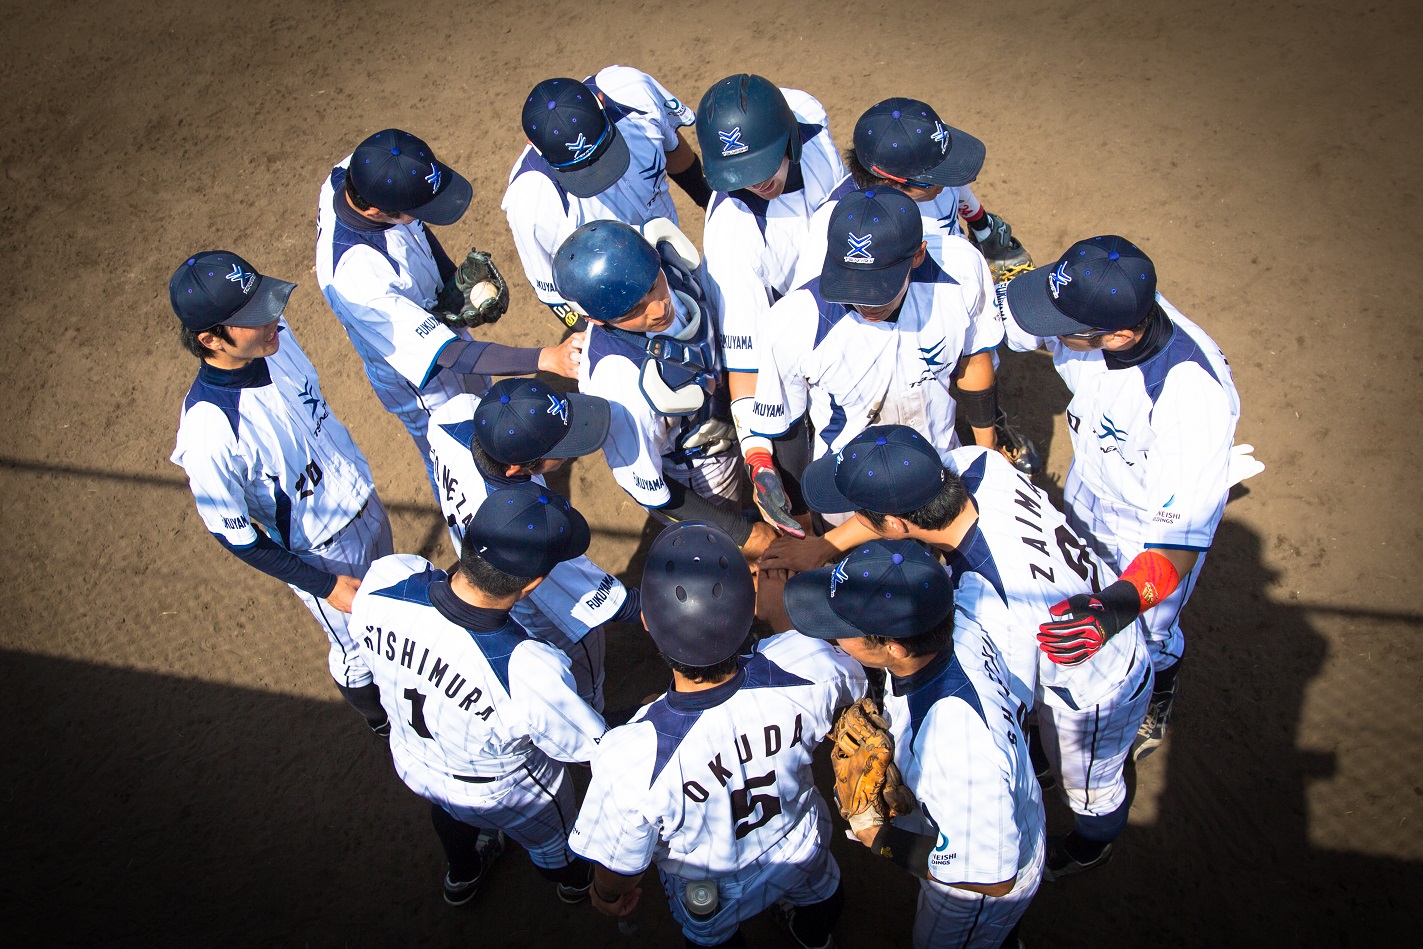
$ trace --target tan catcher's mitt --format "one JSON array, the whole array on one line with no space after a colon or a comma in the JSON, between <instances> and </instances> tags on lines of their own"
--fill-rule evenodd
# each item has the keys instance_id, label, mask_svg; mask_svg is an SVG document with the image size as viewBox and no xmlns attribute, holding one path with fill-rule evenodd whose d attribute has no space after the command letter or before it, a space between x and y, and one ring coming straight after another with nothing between
<instances>
[{"instance_id":1,"label":"tan catcher's mitt","mask_svg":"<svg viewBox=\"0 0 1423 949\"><path fill-rule=\"evenodd\" d=\"M885 823L889 818L903 816L913 812L917 805L894 762L894 744L886 722L872 699L863 698L841 712L830 735L834 745L831 756L835 779L835 794L840 811L855 832Z\"/></svg>"}]
</instances>

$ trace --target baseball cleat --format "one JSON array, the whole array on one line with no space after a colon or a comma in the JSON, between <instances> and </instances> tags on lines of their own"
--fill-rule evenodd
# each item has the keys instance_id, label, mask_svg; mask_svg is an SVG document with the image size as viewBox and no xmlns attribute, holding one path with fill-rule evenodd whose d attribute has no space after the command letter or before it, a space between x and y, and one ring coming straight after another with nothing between
<instances>
[{"instance_id":1,"label":"baseball cleat","mask_svg":"<svg viewBox=\"0 0 1423 949\"><path fill-rule=\"evenodd\" d=\"M791 944L799 949L835 949L836 945L833 934L827 936L823 943L813 946L803 941L794 929L795 906L784 900L779 900L769 908L770 918L781 930Z\"/></svg>"},{"instance_id":2,"label":"baseball cleat","mask_svg":"<svg viewBox=\"0 0 1423 949\"><path fill-rule=\"evenodd\" d=\"M1045 863L1043 879L1047 882L1053 882L1060 878L1092 870L1108 862L1112 854L1113 844L1108 842L1094 859L1084 862L1077 860L1066 849L1066 836L1050 836L1048 843L1048 851Z\"/></svg>"},{"instance_id":3,"label":"baseball cleat","mask_svg":"<svg viewBox=\"0 0 1423 949\"><path fill-rule=\"evenodd\" d=\"M1020 471L1029 475L1036 475L1043 470L1043 461L1040 453L1035 444L1017 429L1009 424L1005 415L1000 412L994 426L1000 452Z\"/></svg>"},{"instance_id":4,"label":"baseball cleat","mask_svg":"<svg viewBox=\"0 0 1423 949\"><path fill-rule=\"evenodd\" d=\"M1163 743L1166 736L1174 695L1174 688L1172 692L1154 698L1132 744L1132 756L1134 762L1139 762L1149 756Z\"/></svg>"},{"instance_id":5,"label":"baseball cleat","mask_svg":"<svg viewBox=\"0 0 1423 949\"><path fill-rule=\"evenodd\" d=\"M593 866L588 863L588 871L587 880L584 884L577 886L566 884L558 884L556 890L558 898L566 904L577 904L586 900L593 882Z\"/></svg>"},{"instance_id":6,"label":"baseball cleat","mask_svg":"<svg viewBox=\"0 0 1423 949\"><path fill-rule=\"evenodd\" d=\"M492 865L504 851L505 839L502 831L497 831L492 834L482 831L476 848L482 862L480 873L474 879L466 881L453 881L448 870L443 881L444 901L451 906L460 906L466 904L475 896L482 881L487 875Z\"/></svg>"}]
</instances>

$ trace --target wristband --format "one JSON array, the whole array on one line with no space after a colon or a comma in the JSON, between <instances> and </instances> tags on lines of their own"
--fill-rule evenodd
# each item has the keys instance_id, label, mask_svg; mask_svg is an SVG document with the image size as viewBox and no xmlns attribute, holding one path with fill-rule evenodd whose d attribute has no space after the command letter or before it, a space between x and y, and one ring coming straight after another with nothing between
<instances>
[{"instance_id":1,"label":"wristband","mask_svg":"<svg viewBox=\"0 0 1423 949\"><path fill-rule=\"evenodd\" d=\"M745 459L747 466L754 470L761 467L774 469L774 464L771 453L768 449L762 448L755 448L745 454Z\"/></svg>"},{"instance_id":2,"label":"wristband","mask_svg":"<svg viewBox=\"0 0 1423 949\"><path fill-rule=\"evenodd\" d=\"M1179 571L1169 559L1154 550L1147 550L1135 557L1119 579L1131 584L1137 591L1140 602L1140 611L1144 612L1169 597L1178 588L1180 581Z\"/></svg>"},{"instance_id":3,"label":"wristband","mask_svg":"<svg viewBox=\"0 0 1423 949\"><path fill-rule=\"evenodd\" d=\"M999 414L998 401L998 389L996 380L988 389L971 391L959 389L956 402L962 412L964 418L972 428L993 428Z\"/></svg>"}]
</instances>

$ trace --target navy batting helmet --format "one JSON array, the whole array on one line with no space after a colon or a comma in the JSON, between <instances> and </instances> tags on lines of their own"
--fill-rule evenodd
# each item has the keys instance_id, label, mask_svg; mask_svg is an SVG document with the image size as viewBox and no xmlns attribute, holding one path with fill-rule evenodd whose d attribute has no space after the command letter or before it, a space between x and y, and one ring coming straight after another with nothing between
<instances>
[{"instance_id":1,"label":"navy batting helmet","mask_svg":"<svg viewBox=\"0 0 1423 949\"><path fill-rule=\"evenodd\" d=\"M729 192L758 184L774 177L785 155L795 162L800 160L801 144L797 121L780 90L768 80L758 75L740 74L723 79L712 86L702 98L697 110L696 131L703 157L705 177L715 191Z\"/></svg>"},{"instance_id":2,"label":"navy batting helmet","mask_svg":"<svg viewBox=\"0 0 1423 949\"><path fill-rule=\"evenodd\" d=\"M641 585L643 619L655 644L665 657L687 665L701 667L714 665L737 654L747 639L754 618L755 592L750 571L734 540L720 527L696 522L684 522L667 528L655 539L648 552Z\"/></svg>"},{"instance_id":3,"label":"navy batting helmet","mask_svg":"<svg viewBox=\"0 0 1423 949\"><path fill-rule=\"evenodd\" d=\"M558 248L553 261L553 276L556 289L565 300L584 315L603 322L613 321L626 314L651 290L661 269L658 253L635 228L617 221L602 220L584 224L572 233Z\"/></svg>"}]
</instances>

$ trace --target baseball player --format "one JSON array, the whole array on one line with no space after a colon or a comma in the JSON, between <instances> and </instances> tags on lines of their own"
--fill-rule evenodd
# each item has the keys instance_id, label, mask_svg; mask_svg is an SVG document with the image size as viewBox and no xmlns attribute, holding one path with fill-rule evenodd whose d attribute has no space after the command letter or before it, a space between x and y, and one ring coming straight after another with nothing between
<instances>
[{"instance_id":1,"label":"baseball player","mask_svg":"<svg viewBox=\"0 0 1423 949\"><path fill-rule=\"evenodd\" d=\"M323 184L319 198L316 270L319 287L362 359L368 379L385 408L400 419L417 445L433 484L426 433L430 413L451 397L464 392L483 393L491 375L526 375L543 370L574 378L581 337L571 338L558 347L520 349L474 340L466 326L447 326L435 312L442 288L453 279L456 268L428 226L453 224L465 213L473 192L467 180L437 159L428 145L408 132L390 128L370 136L335 166Z\"/></svg>"},{"instance_id":2,"label":"baseball player","mask_svg":"<svg viewBox=\"0 0 1423 949\"><path fill-rule=\"evenodd\" d=\"M705 157L707 180L714 192L707 214L703 238L707 292L718 312L734 424L744 454L766 453L759 470L775 471L770 462L772 442L753 435L753 405L759 360L755 339L771 305L791 291L811 215L846 174L829 131L827 115L819 102L800 90L779 88L759 75L738 74L712 85L697 107L696 133ZM798 474L809 460L809 432L798 424L776 445L785 472ZM805 511L791 478L789 498L798 517ZM803 525L785 524L793 533L803 533ZM774 507L766 514L777 517Z\"/></svg>"},{"instance_id":3,"label":"baseball player","mask_svg":"<svg viewBox=\"0 0 1423 949\"><path fill-rule=\"evenodd\" d=\"M883 707L894 741L894 761L920 807L912 814L889 821L872 810L855 833L861 842L921 879L913 936L915 948L1016 946L1015 928L1039 887L1044 861L1045 816L1004 660L982 626L955 609L955 597L947 574L923 545L909 540L876 540L857 546L839 564L796 575L785 587L785 603L792 622L807 635L834 641L857 662L889 672Z\"/></svg>"},{"instance_id":4,"label":"baseball player","mask_svg":"<svg viewBox=\"0 0 1423 949\"><path fill-rule=\"evenodd\" d=\"M741 516L739 472L713 320L694 274L696 253L689 243L660 242L656 250L638 231L621 222L599 221L580 226L559 248L552 268L560 296L591 324L586 355L580 367L580 391L606 399L611 405L611 427L603 452L620 487L657 518L667 523L694 520L717 524L731 536L753 562L777 535L765 522L750 523Z\"/></svg>"},{"instance_id":5,"label":"baseball player","mask_svg":"<svg viewBox=\"0 0 1423 949\"><path fill-rule=\"evenodd\" d=\"M1009 346L1026 351L1045 345L1073 396L1066 409L1074 455L1063 495L1077 530L1092 538L1122 577L1092 599L1074 597L1053 605L1042 632L1060 642L1095 648L1142 615L1156 675L1155 691L1134 752L1139 761L1164 741L1184 646L1179 616L1197 581L1226 502L1229 485L1263 468L1248 455L1249 446L1231 451L1241 406L1226 359L1207 334L1156 293L1156 271L1146 254L1122 237L1102 236L1075 243L1050 269L1030 273L1008 285L1006 322L1012 329Z\"/></svg>"},{"instance_id":6,"label":"baseball player","mask_svg":"<svg viewBox=\"0 0 1423 949\"><path fill-rule=\"evenodd\" d=\"M916 539L946 554L958 611L988 631L1004 657L1007 683L1025 711L1034 710L1051 774L1060 784L1075 819L1072 833L1049 839L1046 871L1048 880L1100 866L1110 858L1113 844L1126 825L1131 800L1123 769L1151 697L1152 665L1139 629L1130 625L1098 651L1041 641L1039 627L1044 611L1067 598L1097 596L1116 579L1030 479L995 452L971 446L952 451L947 466L923 436L901 425L870 428L835 457L825 457L808 467L804 486L808 503L820 513L857 513L856 518L825 536L836 549L847 550L871 537Z\"/></svg>"},{"instance_id":7,"label":"baseball player","mask_svg":"<svg viewBox=\"0 0 1423 949\"><path fill-rule=\"evenodd\" d=\"M617 220L639 228L660 217L676 224L678 216L669 192L669 176L703 209L711 197L699 159L683 138L680 128L694 124L695 114L656 80L639 70L614 64L581 82L567 78L546 79L535 86L525 102L521 123L528 143L513 167L502 203L526 276L536 295L568 327L581 328L580 314L566 305L555 286L553 263L555 252L578 226L597 220Z\"/></svg>"},{"instance_id":8,"label":"baseball player","mask_svg":"<svg viewBox=\"0 0 1423 949\"><path fill-rule=\"evenodd\" d=\"M541 875L555 884L561 900L575 904L586 897L591 868L569 852L567 835L574 817L574 793L564 762L589 761L604 730L604 720L578 696L567 657L553 647L530 637L509 613L558 564L583 554L590 540L587 522L561 497L537 484L513 484L488 497L479 507L467 533L456 572L451 577L416 555L394 555L373 564L353 604L353 622L360 633L361 651L381 687L381 698L392 723L391 750L396 771L410 789L431 802L432 820L448 860L443 886L445 902L458 906L472 899L508 836L524 847Z\"/></svg>"},{"instance_id":9,"label":"baseball player","mask_svg":"<svg viewBox=\"0 0 1423 949\"><path fill-rule=\"evenodd\" d=\"M389 522L375 490L368 462L324 400L315 370L281 318L295 284L260 274L246 260L227 250L195 254L178 267L169 282L170 302L180 322L183 343L202 363L185 399L171 460L186 471L202 522L222 546L249 565L288 584L324 629L330 645L328 666L339 691L378 735L389 735L389 724L369 669L359 655L347 622L352 600L371 561L393 552Z\"/></svg>"},{"instance_id":10,"label":"baseball player","mask_svg":"<svg viewBox=\"0 0 1423 949\"><path fill-rule=\"evenodd\" d=\"M898 97L879 102L862 114L854 130L854 144L845 154L845 163L858 188L895 187L920 204L928 242L947 236L966 236L988 261L996 282L1003 282L1032 267L1031 257L1002 218L985 210L970 187L981 169L987 151L980 140L943 122L930 105L915 99ZM967 231L960 225L960 216L968 225Z\"/></svg>"},{"instance_id":11,"label":"baseball player","mask_svg":"<svg viewBox=\"0 0 1423 949\"><path fill-rule=\"evenodd\" d=\"M828 224L829 243L819 275L775 304L766 323L754 408L754 436L780 438L807 412L816 433L815 456L837 451L869 425L899 423L921 430L944 456L959 444L955 430L956 402L948 389L955 380L977 442L995 448L992 351L1002 339L1002 326L992 303L993 285L982 256L960 239L961 254L953 265L927 254L918 207L900 191L885 189L853 192L838 201ZM767 459L758 454L752 465L754 476Z\"/></svg>"},{"instance_id":12,"label":"baseball player","mask_svg":"<svg viewBox=\"0 0 1423 949\"><path fill-rule=\"evenodd\" d=\"M1004 221L983 209L969 187L980 171L986 151L981 140L944 123L930 106L915 99L893 98L873 105L859 118L854 131L854 144L844 155L851 174L816 211L809 228L800 279L811 279L825 249L828 224L836 202L852 189L897 188L917 203L923 219L924 239L931 257L940 261L953 276L960 276L953 264L966 250L956 238L968 237L987 260L993 281L998 284L1032 267L1031 259ZM1010 424L998 403L996 383L979 398L993 408L998 446L1019 469L1033 475L1042 469L1042 458L1035 445ZM961 213L971 224L967 234L960 225ZM967 262L967 274L976 275L978 268Z\"/></svg>"},{"instance_id":13,"label":"baseball player","mask_svg":"<svg viewBox=\"0 0 1423 949\"><path fill-rule=\"evenodd\" d=\"M650 548L642 582L644 624L673 675L670 690L604 737L593 765L592 779L571 838L572 849L595 864L592 906L607 915L627 916L639 901L641 876L655 864L672 912L690 946L743 946L739 923L771 907L801 949L833 946L832 930L841 907L840 872L828 848L829 816L811 774L812 752L830 729L836 711L865 693L865 673L837 649L787 631L761 642L752 654L743 655L753 618L755 595L751 575L730 537L713 526L685 522L661 532Z\"/></svg>"},{"instance_id":14,"label":"baseball player","mask_svg":"<svg viewBox=\"0 0 1423 949\"><path fill-rule=\"evenodd\" d=\"M483 399L467 394L456 396L432 413L429 433L431 460L439 490L439 503L453 534L463 537L485 497L512 484L547 486L543 476L562 467L569 459L597 452L607 437L610 419L608 403L596 397L558 393L544 383L525 379L505 379L495 383ZM580 697L602 713L606 622L635 622L640 610L639 595L583 555L554 565L543 582L512 608L511 615L528 634L557 647L569 656Z\"/></svg>"}]
</instances>

